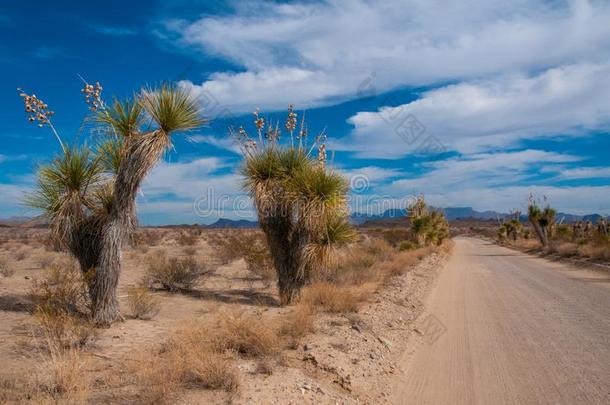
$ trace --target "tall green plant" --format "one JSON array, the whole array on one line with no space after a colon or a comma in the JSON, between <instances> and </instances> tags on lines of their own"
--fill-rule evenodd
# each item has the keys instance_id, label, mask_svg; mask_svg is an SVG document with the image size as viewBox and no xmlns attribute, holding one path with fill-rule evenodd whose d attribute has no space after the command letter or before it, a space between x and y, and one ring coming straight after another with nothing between
<instances>
[{"instance_id":1,"label":"tall green plant","mask_svg":"<svg viewBox=\"0 0 610 405\"><path fill-rule=\"evenodd\" d=\"M423 196L419 196L408 206L408 219L411 227L411 231L417 240L418 245L425 246L432 244L440 245L445 239L449 237L449 224L443 212L431 209L427 205Z\"/></svg>"},{"instance_id":2,"label":"tall green plant","mask_svg":"<svg viewBox=\"0 0 610 405\"><path fill-rule=\"evenodd\" d=\"M244 187L253 199L257 211L259 223L266 237L278 278L278 285L281 302L287 304L293 302L299 295L301 289L315 273L324 269L333 258L333 252L337 245L349 242L355 235L348 223L346 204L349 183L341 175L326 167L325 135L318 135L310 147L307 143L307 129L303 120L297 134L295 134L297 116L290 105L285 126L291 138L282 143L279 125L266 122L256 111L254 120L257 134L253 139L243 127L235 134L240 142L244 157L242 171L244 178ZM317 156L312 155L317 149Z\"/></svg>"},{"instance_id":3,"label":"tall green plant","mask_svg":"<svg viewBox=\"0 0 610 405\"><path fill-rule=\"evenodd\" d=\"M528 207L528 217L540 242L544 247L548 246L552 231L555 222L556 210L551 208L545 196L543 204L540 204L530 195Z\"/></svg>"},{"instance_id":4,"label":"tall green plant","mask_svg":"<svg viewBox=\"0 0 610 405\"><path fill-rule=\"evenodd\" d=\"M94 323L106 325L120 318L116 291L121 268L121 251L124 244L131 236L137 224L135 201L141 182L171 145L171 135L176 132L197 128L205 122L200 116L197 100L185 89L165 84L156 89L147 89L125 101L116 101L108 107L101 99L102 86L85 84L83 92L90 107L96 114L96 120L110 128L111 136L94 147L86 145L66 147L55 130L63 151L50 163L41 167L38 172L37 190L25 200L27 204L41 210L50 220L52 234L78 261L87 281ZM28 114L28 104L36 103L39 110L47 106L38 99L33 100L32 96L22 93ZM48 116L34 117L42 126L51 124ZM145 119L150 121L144 130Z\"/></svg>"}]
</instances>

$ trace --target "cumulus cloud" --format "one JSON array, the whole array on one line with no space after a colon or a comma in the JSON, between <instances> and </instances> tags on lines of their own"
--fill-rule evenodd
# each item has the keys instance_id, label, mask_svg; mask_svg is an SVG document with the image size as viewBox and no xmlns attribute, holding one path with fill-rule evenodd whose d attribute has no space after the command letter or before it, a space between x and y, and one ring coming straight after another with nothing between
<instances>
[{"instance_id":1,"label":"cumulus cloud","mask_svg":"<svg viewBox=\"0 0 610 405\"><path fill-rule=\"evenodd\" d=\"M610 125L610 64L580 64L549 69L535 75L512 75L450 85L426 92L416 101L395 107L383 107L374 112L359 112L347 121L355 126L351 136L334 146L338 149L355 151L359 157L395 158L414 152L428 136L432 136L447 149L468 152L516 146L521 140L561 135L580 135L596 130L606 130ZM421 131L411 129L412 120L416 120L422 127Z\"/></svg>"},{"instance_id":2,"label":"cumulus cloud","mask_svg":"<svg viewBox=\"0 0 610 405\"><path fill-rule=\"evenodd\" d=\"M244 70L214 73L206 81L194 85L196 89L211 94L234 113L250 111L255 105L267 110L284 108L291 101L305 108L331 104L358 96L358 91L367 78L374 76L373 87L377 93L406 86L428 86L450 81L460 81L518 71L528 71L585 61L593 63L606 60L610 52L610 23L610 6L607 2L580 0L553 2L534 0L517 0L509 2L497 0L436 1L394 0L379 2L338 0L334 1L281 4L245 2L234 3L234 13L221 16L204 16L193 21L181 20L164 21L164 26L182 46L190 47L231 61Z\"/></svg>"}]
</instances>

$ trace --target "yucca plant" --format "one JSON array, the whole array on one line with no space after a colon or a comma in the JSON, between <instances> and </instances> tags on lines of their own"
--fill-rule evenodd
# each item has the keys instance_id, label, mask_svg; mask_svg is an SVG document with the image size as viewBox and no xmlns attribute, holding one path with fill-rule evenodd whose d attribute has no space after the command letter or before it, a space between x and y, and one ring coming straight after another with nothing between
<instances>
[{"instance_id":1,"label":"yucca plant","mask_svg":"<svg viewBox=\"0 0 610 405\"><path fill-rule=\"evenodd\" d=\"M307 129L303 120L296 136L296 114L290 105L286 125L291 141L281 142L279 126L268 123L255 112L255 123L258 136L258 142L247 134L244 128L240 128L236 135L240 142L244 157L242 169L245 189L253 199L260 226L266 237L277 275L281 304L289 304L299 296L300 291L313 275L328 267L336 247L353 239L355 235L348 222L346 205L349 186L345 178L326 166L325 134L318 135L311 146L307 146ZM317 149L317 156L312 155Z\"/></svg>"},{"instance_id":2,"label":"yucca plant","mask_svg":"<svg viewBox=\"0 0 610 405\"><path fill-rule=\"evenodd\" d=\"M408 219L411 227L411 231L414 235L419 246L426 246L432 244L440 245L445 239L449 237L449 224L443 212L437 210L429 209L423 196L419 196L408 206Z\"/></svg>"},{"instance_id":3,"label":"yucca plant","mask_svg":"<svg viewBox=\"0 0 610 405\"><path fill-rule=\"evenodd\" d=\"M50 220L52 234L78 261L87 281L91 305L91 314L94 322L100 325L107 325L120 318L116 290L121 267L121 251L124 244L131 236L137 224L135 201L141 182L171 145L171 134L196 128L206 122L201 117L197 101L189 91L166 83L155 90L147 89L125 101L116 101L107 107L101 99L101 86L97 82L95 87L86 83L84 90L87 102L96 113L95 120L112 128L112 135L96 146L66 147L59 137L62 151L51 163L38 169L38 189L26 199L26 203L41 210ZM42 124L50 124L50 120L45 116Z\"/></svg>"},{"instance_id":4,"label":"yucca plant","mask_svg":"<svg viewBox=\"0 0 610 405\"><path fill-rule=\"evenodd\" d=\"M511 214L512 218L503 220L505 221L500 225L498 232L498 238L501 240L510 239L515 242L518 238L523 232L523 227L520 221L521 211L515 211Z\"/></svg>"},{"instance_id":5,"label":"yucca plant","mask_svg":"<svg viewBox=\"0 0 610 405\"><path fill-rule=\"evenodd\" d=\"M556 213L555 209L551 208L547 201L546 196L544 199L544 206L541 207L535 199L530 195L528 207L528 218L533 227L536 234L541 244L546 247L549 243L553 226L554 226Z\"/></svg>"}]
</instances>

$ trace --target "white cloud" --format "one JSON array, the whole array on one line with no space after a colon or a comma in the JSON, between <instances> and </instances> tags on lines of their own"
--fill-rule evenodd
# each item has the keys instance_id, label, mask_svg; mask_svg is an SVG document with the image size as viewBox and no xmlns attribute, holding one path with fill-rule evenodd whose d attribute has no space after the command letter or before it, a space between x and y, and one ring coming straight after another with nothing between
<instances>
[{"instance_id":1,"label":"white cloud","mask_svg":"<svg viewBox=\"0 0 610 405\"><path fill-rule=\"evenodd\" d=\"M610 178L610 167L579 167L581 168L564 169L559 173L559 178L564 179L584 179L603 178L607 179Z\"/></svg>"},{"instance_id":2,"label":"white cloud","mask_svg":"<svg viewBox=\"0 0 610 405\"><path fill-rule=\"evenodd\" d=\"M13 216L21 216L32 213L31 209L21 204L23 201L26 194L27 193L32 191L32 184L10 184L0 183L0 194L2 197L0 200L0 212L2 212L1 218L7 218Z\"/></svg>"},{"instance_id":3,"label":"white cloud","mask_svg":"<svg viewBox=\"0 0 610 405\"><path fill-rule=\"evenodd\" d=\"M588 185L568 186L556 186L540 180L536 173L536 168L544 167L550 172L561 172L566 163L578 163L581 159L575 156L537 150L525 150L516 152L481 154L470 155L427 164L427 172L396 180L379 187L379 193L390 198L405 200L413 195L424 194L432 205L444 207L455 206L470 206L478 210L494 210L507 212L512 209L524 209L529 194L548 196L555 207L565 212L580 214L596 212L610 215L610 208L607 203L610 199L610 185L592 186Z\"/></svg>"},{"instance_id":4,"label":"white cloud","mask_svg":"<svg viewBox=\"0 0 610 405\"><path fill-rule=\"evenodd\" d=\"M395 107L383 107L375 112L359 112L347 121L356 127L347 139L337 141L333 146L337 149L354 151L360 157L396 158L414 152L428 136L432 136L448 149L469 152L516 146L521 140L561 135L577 135L610 128L610 64L579 64L550 69L533 76L512 75L446 86L423 93L421 98L410 103ZM409 129L414 118L426 129L421 131Z\"/></svg>"},{"instance_id":5,"label":"white cloud","mask_svg":"<svg viewBox=\"0 0 610 405\"><path fill-rule=\"evenodd\" d=\"M607 203L610 199L610 186L577 186L565 187L549 186L542 184L536 185L489 188L479 187L465 187L461 189L446 190L441 194L425 194L430 204L441 207L460 206L471 206L477 210L495 210L501 212L508 212L514 209L519 209L524 213L527 207L527 199L530 194L538 196L547 196L552 206L562 212L581 215L595 213L603 215L610 215L610 209Z\"/></svg>"},{"instance_id":6,"label":"white cloud","mask_svg":"<svg viewBox=\"0 0 610 405\"><path fill-rule=\"evenodd\" d=\"M555 2L536 0L517 0L509 2L498 0L437 1L397 0L379 2L336 0L298 4L235 2L234 14L219 16L205 16L193 21L165 21L165 29L177 35L181 44L227 59L243 67L246 71L216 73L195 88L210 93L224 106L235 112L248 112L256 106L269 110L283 108L291 101L304 108L356 97L359 86L374 72L373 86L378 93L399 87L428 85L457 80L464 80L519 71L527 71L584 61L593 63L606 60L610 54L610 6L607 2L579 0Z\"/></svg>"},{"instance_id":7,"label":"white cloud","mask_svg":"<svg viewBox=\"0 0 610 405\"><path fill-rule=\"evenodd\" d=\"M400 193L415 194L440 194L456 189L489 187L491 188L517 184L534 176L532 169L541 165L548 169L553 164L559 165L569 162L577 162L582 159L574 156L537 150L524 150L515 152L474 154L425 164L426 172L409 178L408 173L405 178L394 181L382 188L387 194L396 195Z\"/></svg>"}]
</instances>

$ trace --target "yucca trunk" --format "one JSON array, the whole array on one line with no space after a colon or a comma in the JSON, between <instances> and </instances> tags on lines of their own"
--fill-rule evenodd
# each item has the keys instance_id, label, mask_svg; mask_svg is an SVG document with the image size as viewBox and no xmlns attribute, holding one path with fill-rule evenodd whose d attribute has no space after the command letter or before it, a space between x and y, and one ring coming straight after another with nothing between
<instances>
[{"instance_id":1,"label":"yucca trunk","mask_svg":"<svg viewBox=\"0 0 610 405\"><path fill-rule=\"evenodd\" d=\"M531 221L531 222L538 238L540 242L543 246L547 246L549 241L548 232L547 226L544 226L538 223L539 222L535 220Z\"/></svg>"},{"instance_id":2,"label":"yucca trunk","mask_svg":"<svg viewBox=\"0 0 610 405\"><path fill-rule=\"evenodd\" d=\"M156 131L140 135L134 135L127 140L126 150L117 174L114 186L114 200L106 223L103 228L100 243L100 255L99 264L92 277L90 291L92 302L92 312L94 323L101 325L107 325L121 318L116 292L121 268L121 252L125 242L131 237L137 223L135 199L142 181L163 154L170 142L168 137L162 131Z\"/></svg>"}]
</instances>

